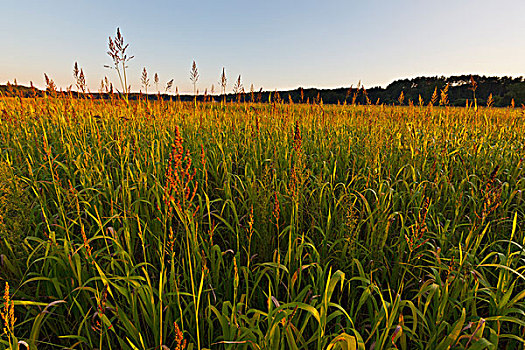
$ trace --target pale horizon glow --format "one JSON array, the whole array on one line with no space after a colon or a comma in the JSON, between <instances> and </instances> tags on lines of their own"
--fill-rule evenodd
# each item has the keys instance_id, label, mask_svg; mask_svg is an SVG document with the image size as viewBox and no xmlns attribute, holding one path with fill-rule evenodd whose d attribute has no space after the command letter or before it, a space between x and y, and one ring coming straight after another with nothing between
<instances>
[{"instance_id":1,"label":"pale horizon glow","mask_svg":"<svg viewBox=\"0 0 525 350\"><path fill-rule=\"evenodd\" d=\"M37 88L45 88L44 72L62 89L75 84L72 73L74 61L83 68L89 88L93 92L98 91L101 79L106 75L120 89L116 72L103 67L112 63L106 52L108 39L119 26L134 59L129 62L129 74L132 91L143 90L140 81L142 68L146 67L151 81L150 92L156 92L152 76L158 72L160 79L159 90L163 90L167 81L174 79L173 92L177 86L181 95L194 92L189 78L192 61L196 61L200 76L197 86L201 94L215 84L215 92L220 92L219 77L224 66L228 80L227 92L231 92L235 81L240 73L246 91L253 83L255 90L288 90L300 87L333 88L355 86L360 82L366 87L385 86L399 78L469 74L493 76L525 76L525 22L521 17L525 10L525 2L516 0L487 1L477 0L426 2L414 0L396 1L329 1L307 0L299 2L278 0L256 1L201 1L197 3L176 1L94 1L34 0L21 1L4 0L0 6L0 41L2 48L0 59L0 84L14 81L27 86L31 80Z\"/></svg>"}]
</instances>

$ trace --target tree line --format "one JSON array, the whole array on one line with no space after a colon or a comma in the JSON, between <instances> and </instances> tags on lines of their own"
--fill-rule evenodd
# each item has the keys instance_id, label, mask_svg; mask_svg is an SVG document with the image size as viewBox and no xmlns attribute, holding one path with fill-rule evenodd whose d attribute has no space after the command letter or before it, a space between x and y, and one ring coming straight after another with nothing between
<instances>
[{"instance_id":1,"label":"tree line","mask_svg":"<svg viewBox=\"0 0 525 350\"><path fill-rule=\"evenodd\" d=\"M208 101L271 102L315 103L336 104L363 104L414 105L431 103L437 105L464 106L475 102L480 106L489 104L498 107L525 105L525 79L521 77L491 77L475 75L421 77L396 80L385 87L375 87L367 89L362 86L337 88L333 89L300 88L284 91L254 91L253 88L247 92L243 89L235 93L216 95L201 94L197 96L193 95L165 94L148 94L147 99L178 99L182 101ZM40 97L44 95L45 90L14 84L0 85L0 91L3 96ZM75 96L88 95L92 98L109 98L113 93L84 93L71 91L57 93L70 94ZM144 93L131 93L128 99L133 100L146 97Z\"/></svg>"}]
</instances>

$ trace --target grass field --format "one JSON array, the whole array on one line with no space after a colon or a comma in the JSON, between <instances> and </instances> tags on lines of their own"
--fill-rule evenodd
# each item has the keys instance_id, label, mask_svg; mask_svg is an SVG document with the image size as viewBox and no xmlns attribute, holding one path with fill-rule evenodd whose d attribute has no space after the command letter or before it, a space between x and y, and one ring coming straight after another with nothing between
<instances>
[{"instance_id":1,"label":"grass field","mask_svg":"<svg viewBox=\"0 0 525 350\"><path fill-rule=\"evenodd\" d=\"M36 99L2 98L0 130L0 276L4 290L0 347L100 349L466 349L525 349L525 113L523 109L459 108L429 106L401 106L297 104L195 103L156 101L97 100L51 96Z\"/></svg>"}]
</instances>

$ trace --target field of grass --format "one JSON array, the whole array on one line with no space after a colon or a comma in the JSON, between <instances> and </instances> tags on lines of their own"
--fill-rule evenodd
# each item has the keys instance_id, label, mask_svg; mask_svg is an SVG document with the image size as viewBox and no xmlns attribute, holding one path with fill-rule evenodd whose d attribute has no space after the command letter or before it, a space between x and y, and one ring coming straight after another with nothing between
<instances>
[{"instance_id":1,"label":"field of grass","mask_svg":"<svg viewBox=\"0 0 525 350\"><path fill-rule=\"evenodd\" d=\"M525 113L523 109L457 108L425 106L333 106L314 104L189 103L158 101L97 100L50 96L36 99L5 98L0 99L0 288L6 288L2 303L0 348L140 349L525 349Z\"/></svg>"}]
</instances>

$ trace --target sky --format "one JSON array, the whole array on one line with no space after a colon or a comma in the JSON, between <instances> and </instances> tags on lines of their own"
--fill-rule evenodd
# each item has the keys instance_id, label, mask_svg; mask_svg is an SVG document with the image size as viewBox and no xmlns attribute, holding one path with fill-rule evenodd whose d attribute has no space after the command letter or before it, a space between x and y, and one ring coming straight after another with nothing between
<instances>
[{"instance_id":1,"label":"sky","mask_svg":"<svg viewBox=\"0 0 525 350\"><path fill-rule=\"evenodd\" d=\"M333 88L355 86L360 82L366 87L385 86L396 79L423 76L470 74L509 76L525 76L525 0L447 0L433 1L411 0L370 0L366 1L312 0L293 1L283 0L118 1L80 0L0 0L0 84L17 80L18 84L45 87L44 72L63 90L75 82L72 73L75 61L83 69L90 90L98 91L102 77L106 76L119 88L116 72L103 67L112 63L107 53L108 36L114 37L118 26L129 46L128 53L135 56L129 63L128 73L133 91L144 90L140 81L142 68L146 68L152 80L153 74L158 72L161 91L171 78L181 93L193 93L190 72L192 61L196 61L200 77L196 85L201 93L213 84L218 92L220 74L224 66L228 80L227 90L231 91L238 75L247 91L252 83L256 90L282 90L303 87ZM153 85L148 91L157 91Z\"/></svg>"}]
</instances>

